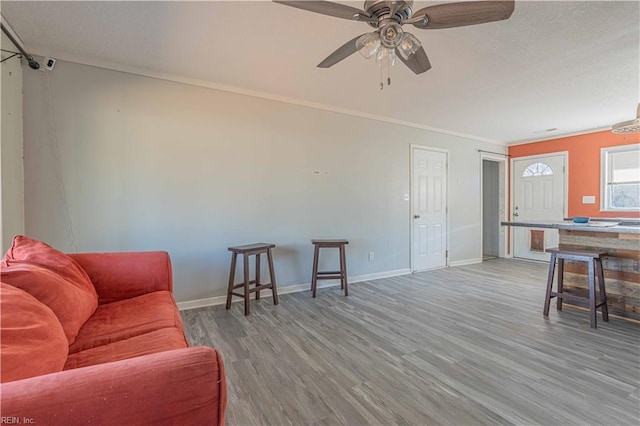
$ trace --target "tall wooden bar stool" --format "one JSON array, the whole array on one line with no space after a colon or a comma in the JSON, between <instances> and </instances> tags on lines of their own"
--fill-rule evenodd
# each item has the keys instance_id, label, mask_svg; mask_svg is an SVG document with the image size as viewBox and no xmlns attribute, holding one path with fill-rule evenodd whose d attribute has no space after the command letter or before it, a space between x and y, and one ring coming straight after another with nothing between
<instances>
[{"instance_id":1,"label":"tall wooden bar stool","mask_svg":"<svg viewBox=\"0 0 640 426\"><path fill-rule=\"evenodd\" d=\"M311 241L314 246L314 253L312 277L311 283L312 297L316 298L317 282L318 280L331 279L341 279L341 289L343 289L346 297L348 294L348 288L346 263L345 246L349 241L342 239L313 239ZM339 248L340 264L340 271L318 271L319 253L321 248Z\"/></svg>"},{"instance_id":2,"label":"tall wooden bar stool","mask_svg":"<svg viewBox=\"0 0 640 426\"><path fill-rule=\"evenodd\" d=\"M274 306L278 304L277 286L275 276L271 249L275 247L275 244L258 243L227 248L232 252L232 256L227 296L226 307L227 311L231 306L232 296L236 296L244 298L244 312L245 316L250 314L250 293L256 293L255 299L260 300L260 290L271 289L272 292ZM267 255L270 278L271 283L260 283L260 259L262 253ZM243 255L243 282L236 284L235 279L236 262L238 254ZM255 279L250 280L249 261L249 256L255 255ZM233 291L239 288L243 288L243 293L237 293ZM253 289L250 285L254 285Z\"/></svg>"},{"instance_id":3,"label":"tall wooden bar stool","mask_svg":"<svg viewBox=\"0 0 640 426\"><path fill-rule=\"evenodd\" d=\"M562 301L567 300L578 303L587 303L589 307L591 328L597 328L596 311L598 307L601 307L603 320L608 322L608 310L603 269L601 258L608 253L600 251L567 251L554 248L545 250L551 254L543 314L547 318L549 311L551 298L557 297L557 310L562 310ZM588 277L589 297L587 298L565 293L563 288L564 260L587 262L588 268ZM552 291L552 289L556 260L558 264L557 292ZM597 276L599 291L599 301L596 297L596 291L595 284Z\"/></svg>"}]
</instances>

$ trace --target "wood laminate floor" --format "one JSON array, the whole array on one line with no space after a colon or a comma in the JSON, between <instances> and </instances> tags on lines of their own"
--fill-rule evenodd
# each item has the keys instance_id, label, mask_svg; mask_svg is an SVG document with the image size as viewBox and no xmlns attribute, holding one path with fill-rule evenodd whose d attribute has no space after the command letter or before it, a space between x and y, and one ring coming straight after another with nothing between
<instances>
[{"instance_id":1,"label":"wood laminate floor","mask_svg":"<svg viewBox=\"0 0 640 426\"><path fill-rule=\"evenodd\" d=\"M251 316L244 318L241 303L234 303L230 312L221 305L182 312L190 343L219 348L225 360L228 385L228 425L362 425L366 424L433 425L555 424L640 425L640 325L615 318L604 324L599 314L597 331L589 328L588 313L567 307L558 314L554 300L549 318L542 317L546 264L499 259L478 264L352 284L346 299L337 287L320 289L316 300L307 292L280 295L280 305L273 306L270 296L252 304Z\"/></svg>"}]
</instances>

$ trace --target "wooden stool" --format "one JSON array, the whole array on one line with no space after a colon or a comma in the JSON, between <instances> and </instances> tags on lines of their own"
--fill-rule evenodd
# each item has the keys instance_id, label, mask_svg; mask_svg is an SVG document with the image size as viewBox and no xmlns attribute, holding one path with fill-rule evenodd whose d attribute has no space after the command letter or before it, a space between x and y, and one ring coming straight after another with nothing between
<instances>
[{"instance_id":1,"label":"wooden stool","mask_svg":"<svg viewBox=\"0 0 640 426\"><path fill-rule=\"evenodd\" d=\"M271 289L273 298L274 305L278 304L277 288L276 283L271 249L276 246L273 244L257 243L253 244L233 247L227 249L232 252L231 266L227 293L226 310L230 309L232 296L236 296L244 298L244 312L245 316L250 314L250 294L256 292L256 300L260 300L260 291L266 289ZM271 282L266 284L260 283L260 257L263 252L267 254L270 277ZM243 273L244 277L243 282L235 285L235 278L236 262L238 253L244 255L243 262ZM255 255L255 279L250 280L249 263L249 256ZM243 293L236 293L232 291L238 288L244 288ZM250 288L251 283L256 286Z\"/></svg>"},{"instance_id":2,"label":"wooden stool","mask_svg":"<svg viewBox=\"0 0 640 426\"><path fill-rule=\"evenodd\" d=\"M562 310L562 300L565 299L574 302L587 302L589 307L590 315L590 324L591 328L597 328L596 313L597 308L601 306L603 320L608 322L608 309L603 270L601 258L607 254L606 252L596 251L567 251L556 249L547 249L546 251L551 253L543 315L548 316L551 298L557 297L557 310ZM564 263L565 260L588 262L588 274L589 298L563 293L563 285ZM557 292L552 291L553 280L556 262L556 258L558 261L558 267ZM597 275L599 290L599 302L596 298L595 280Z\"/></svg>"},{"instance_id":3,"label":"wooden stool","mask_svg":"<svg viewBox=\"0 0 640 426\"><path fill-rule=\"evenodd\" d=\"M311 241L314 246L314 254L312 278L311 283L312 297L316 298L317 280L330 279L341 279L341 289L344 289L345 296L348 296L348 289L346 263L345 246L349 241L342 239L313 239ZM320 248L339 248L340 256L340 271L318 271L319 255Z\"/></svg>"}]
</instances>

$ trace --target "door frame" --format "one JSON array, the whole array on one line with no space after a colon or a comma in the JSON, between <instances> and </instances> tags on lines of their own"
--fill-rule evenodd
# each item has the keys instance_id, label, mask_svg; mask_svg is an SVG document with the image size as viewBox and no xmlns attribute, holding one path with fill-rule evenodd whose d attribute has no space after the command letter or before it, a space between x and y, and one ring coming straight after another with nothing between
<instances>
[{"instance_id":1,"label":"door frame","mask_svg":"<svg viewBox=\"0 0 640 426\"><path fill-rule=\"evenodd\" d=\"M508 221L509 214L511 209L508 205L507 197L509 185L509 169L508 154L500 155L488 153L480 152L479 165L480 163L480 187L481 191L480 202L480 239L479 243L480 251L480 258L483 259L483 225L484 213L483 206L484 202L483 198L484 194L483 169L484 165L483 161L487 160L501 163L505 170L504 173L504 180L503 184L505 189L504 199L502 201L502 205L504 212L503 217L500 218L501 221ZM509 241L509 233L505 230L502 243L503 243L503 252L498 251L498 258L505 258L511 256L512 252L507 255L507 248L510 250Z\"/></svg>"},{"instance_id":2,"label":"door frame","mask_svg":"<svg viewBox=\"0 0 640 426\"><path fill-rule=\"evenodd\" d=\"M450 263L449 249L450 245L450 214L448 206L449 202L449 182L450 178L449 163L449 149L438 148L412 143L410 146L410 177L409 200L409 219L410 225L409 229L410 235L410 268L412 273L417 272L414 266L414 226L413 213L414 173L414 150L419 149L424 151L428 151L440 153L445 153L446 174L446 182L445 186L446 190L445 202L446 238L446 249L445 263L444 267L449 267Z\"/></svg>"},{"instance_id":3,"label":"door frame","mask_svg":"<svg viewBox=\"0 0 640 426\"><path fill-rule=\"evenodd\" d=\"M547 153L510 158L510 176L509 213L510 221L514 221L512 216L514 208L515 169L514 164L515 161L524 160L540 159L549 157L560 156L564 156L564 185L563 216L568 218L568 187L569 165L569 151L559 151L555 152ZM509 257L513 258L514 240L514 233L510 232L509 245Z\"/></svg>"}]
</instances>

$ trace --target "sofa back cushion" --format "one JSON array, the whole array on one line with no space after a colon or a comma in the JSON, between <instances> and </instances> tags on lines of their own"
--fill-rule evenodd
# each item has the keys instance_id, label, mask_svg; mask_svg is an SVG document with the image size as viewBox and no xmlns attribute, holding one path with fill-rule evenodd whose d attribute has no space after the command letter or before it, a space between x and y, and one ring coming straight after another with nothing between
<instances>
[{"instance_id":1,"label":"sofa back cushion","mask_svg":"<svg viewBox=\"0 0 640 426\"><path fill-rule=\"evenodd\" d=\"M88 275L77 262L63 252L57 250L45 243L25 236L18 235L14 237L12 245L5 255L3 260L8 261L25 261L39 265L55 272L68 281L79 287L85 288L95 299L97 304L98 297L95 288Z\"/></svg>"},{"instance_id":2,"label":"sofa back cushion","mask_svg":"<svg viewBox=\"0 0 640 426\"><path fill-rule=\"evenodd\" d=\"M0 358L0 383L8 382L55 372L62 371L68 355L68 341L61 325L54 313L46 306L24 291L1 282L0 293L0 339L1 343Z\"/></svg>"},{"instance_id":3,"label":"sofa back cushion","mask_svg":"<svg viewBox=\"0 0 640 426\"><path fill-rule=\"evenodd\" d=\"M3 282L23 290L51 309L61 323L69 345L74 342L82 325L87 321L97 308L97 302L94 296L84 285L80 285L75 281L70 281L52 270L30 262L5 260L2 266L1 277Z\"/></svg>"}]
</instances>

